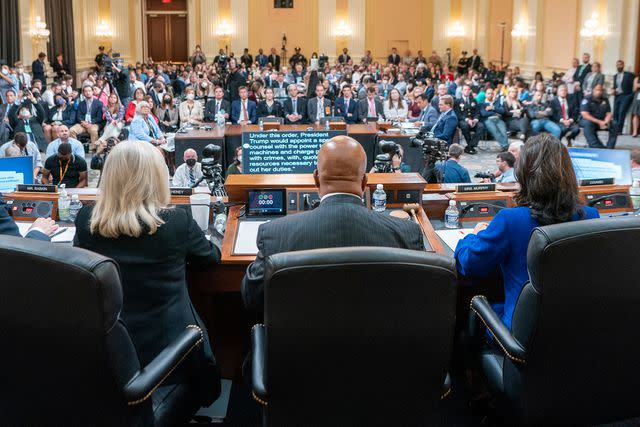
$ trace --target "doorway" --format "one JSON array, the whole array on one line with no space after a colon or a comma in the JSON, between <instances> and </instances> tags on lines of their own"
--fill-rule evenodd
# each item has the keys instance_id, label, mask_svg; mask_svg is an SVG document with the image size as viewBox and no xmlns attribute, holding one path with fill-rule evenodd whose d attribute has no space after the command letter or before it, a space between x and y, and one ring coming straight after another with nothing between
<instances>
[{"instance_id":1,"label":"doorway","mask_svg":"<svg viewBox=\"0 0 640 427\"><path fill-rule=\"evenodd\" d=\"M152 58L154 62L186 62L188 58L188 39L187 0L146 0L144 4L145 42L145 58Z\"/></svg>"}]
</instances>

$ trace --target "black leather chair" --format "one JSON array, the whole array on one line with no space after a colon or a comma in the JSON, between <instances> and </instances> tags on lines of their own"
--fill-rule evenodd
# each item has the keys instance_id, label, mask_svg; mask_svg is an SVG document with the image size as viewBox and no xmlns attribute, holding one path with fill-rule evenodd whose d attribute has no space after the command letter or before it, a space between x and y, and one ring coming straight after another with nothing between
<instances>
[{"instance_id":1,"label":"black leather chair","mask_svg":"<svg viewBox=\"0 0 640 427\"><path fill-rule=\"evenodd\" d=\"M125 324L118 318L123 302L118 266L113 260L82 249L29 239L0 236L0 269L2 276L2 297L0 301L0 366L0 424L8 425L174 426L187 424L200 405L200 392L188 384L172 384L170 374L194 353L203 340L202 331L196 326L190 326L168 347L146 366L142 367ZM220 384L211 384L212 389L219 388Z\"/></svg>"},{"instance_id":2,"label":"black leather chair","mask_svg":"<svg viewBox=\"0 0 640 427\"><path fill-rule=\"evenodd\" d=\"M372 247L353 247L292 252L273 255L267 259L265 274L265 324L252 328L252 385L254 398L264 406L267 424L275 426L300 425L395 425L420 424L440 415L437 410L441 399L451 391L447 373L451 354L455 316L456 286L455 264L451 258L429 253L399 249Z\"/></svg>"},{"instance_id":3,"label":"black leather chair","mask_svg":"<svg viewBox=\"0 0 640 427\"><path fill-rule=\"evenodd\" d=\"M502 404L506 414L518 418L518 422L537 425L554 424L594 424L640 416L637 392L640 387L640 342L637 338L640 295L640 264L637 257L640 252L640 218L617 218L573 222L537 228L532 232L527 258L530 279L521 292L514 311L511 332L506 328L484 297L476 295L471 304L471 315L480 326L484 323L495 339L495 345L481 354L481 364L491 390Z\"/></svg>"}]
</instances>

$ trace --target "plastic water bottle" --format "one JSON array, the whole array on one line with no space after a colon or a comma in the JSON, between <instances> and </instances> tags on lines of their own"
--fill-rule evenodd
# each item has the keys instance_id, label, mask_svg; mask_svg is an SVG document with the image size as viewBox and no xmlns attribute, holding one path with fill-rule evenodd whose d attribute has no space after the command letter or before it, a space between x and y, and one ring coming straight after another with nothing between
<instances>
[{"instance_id":1,"label":"plastic water bottle","mask_svg":"<svg viewBox=\"0 0 640 427\"><path fill-rule=\"evenodd\" d=\"M221 197L218 196L214 205L215 216L214 221L214 228L220 235L224 235L225 230L226 228L227 216L225 212L225 207Z\"/></svg>"},{"instance_id":2,"label":"plastic water bottle","mask_svg":"<svg viewBox=\"0 0 640 427\"><path fill-rule=\"evenodd\" d=\"M328 130L326 131L330 130L330 123L329 119L326 119L325 122L325 130Z\"/></svg>"},{"instance_id":3,"label":"plastic water bottle","mask_svg":"<svg viewBox=\"0 0 640 427\"><path fill-rule=\"evenodd\" d=\"M377 184L376 189L373 194L373 210L377 212L384 212L386 209L386 201L387 197L382 184Z\"/></svg>"},{"instance_id":4,"label":"plastic water bottle","mask_svg":"<svg viewBox=\"0 0 640 427\"><path fill-rule=\"evenodd\" d=\"M79 198L78 194L73 194L71 197L71 201L69 207L69 212L70 222L74 222L77 217L78 212L79 212L82 207L82 204Z\"/></svg>"},{"instance_id":5,"label":"plastic water bottle","mask_svg":"<svg viewBox=\"0 0 640 427\"><path fill-rule=\"evenodd\" d=\"M259 119L259 129L260 131L264 130L264 123L262 119Z\"/></svg>"},{"instance_id":6,"label":"plastic water bottle","mask_svg":"<svg viewBox=\"0 0 640 427\"><path fill-rule=\"evenodd\" d=\"M640 209L640 179L635 179L631 188L630 189L630 194L634 210L637 211Z\"/></svg>"},{"instance_id":7,"label":"plastic water bottle","mask_svg":"<svg viewBox=\"0 0 640 427\"><path fill-rule=\"evenodd\" d=\"M66 184L61 184L60 189L58 203L58 221L70 221L70 201L68 195L66 191Z\"/></svg>"},{"instance_id":8,"label":"plastic water bottle","mask_svg":"<svg viewBox=\"0 0 640 427\"><path fill-rule=\"evenodd\" d=\"M456 202L455 200L449 200L449 206L445 212L445 227L451 229L459 228L459 213Z\"/></svg>"}]
</instances>

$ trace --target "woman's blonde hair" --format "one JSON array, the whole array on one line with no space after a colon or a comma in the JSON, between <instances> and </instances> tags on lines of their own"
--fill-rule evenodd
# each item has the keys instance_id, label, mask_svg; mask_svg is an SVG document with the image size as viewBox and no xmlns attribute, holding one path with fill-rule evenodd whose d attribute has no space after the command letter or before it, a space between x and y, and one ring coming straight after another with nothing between
<instances>
[{"instance_id":1,"label":"woman's blonde hair","mask_svg":"<svg viewBox=\"0 0 640 427\"><path fill-rule=\"evenodd\" d=\"M113 147L107 158L102 173L98 198L90 218L90 229L93 234L97 233L106 238L115 238L123 236L139 237L146 228L149 234L154 234L164 222L159 215L159 211L167 207L170 201L169 176L161 153L149 143L138 141L124 141Z\"/></svg>"}]
</instances>

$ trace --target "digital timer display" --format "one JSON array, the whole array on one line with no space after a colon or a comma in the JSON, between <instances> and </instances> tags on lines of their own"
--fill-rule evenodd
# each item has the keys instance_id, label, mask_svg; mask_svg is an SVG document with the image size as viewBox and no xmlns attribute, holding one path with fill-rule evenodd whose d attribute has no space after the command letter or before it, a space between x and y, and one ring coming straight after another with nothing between
<instances>
[{"instance_id":1,"label":"digital timer display","mask_svg":"<svg viewBox=\"0 0 640 427\"><path fill-rule=\"evenodd\" d=\"M274 190L257 190L248 192L248 205L247 216L263 216L284 215L286 214L285 199L285 189L276 189Z\"/></svg>"}]
</instances>

